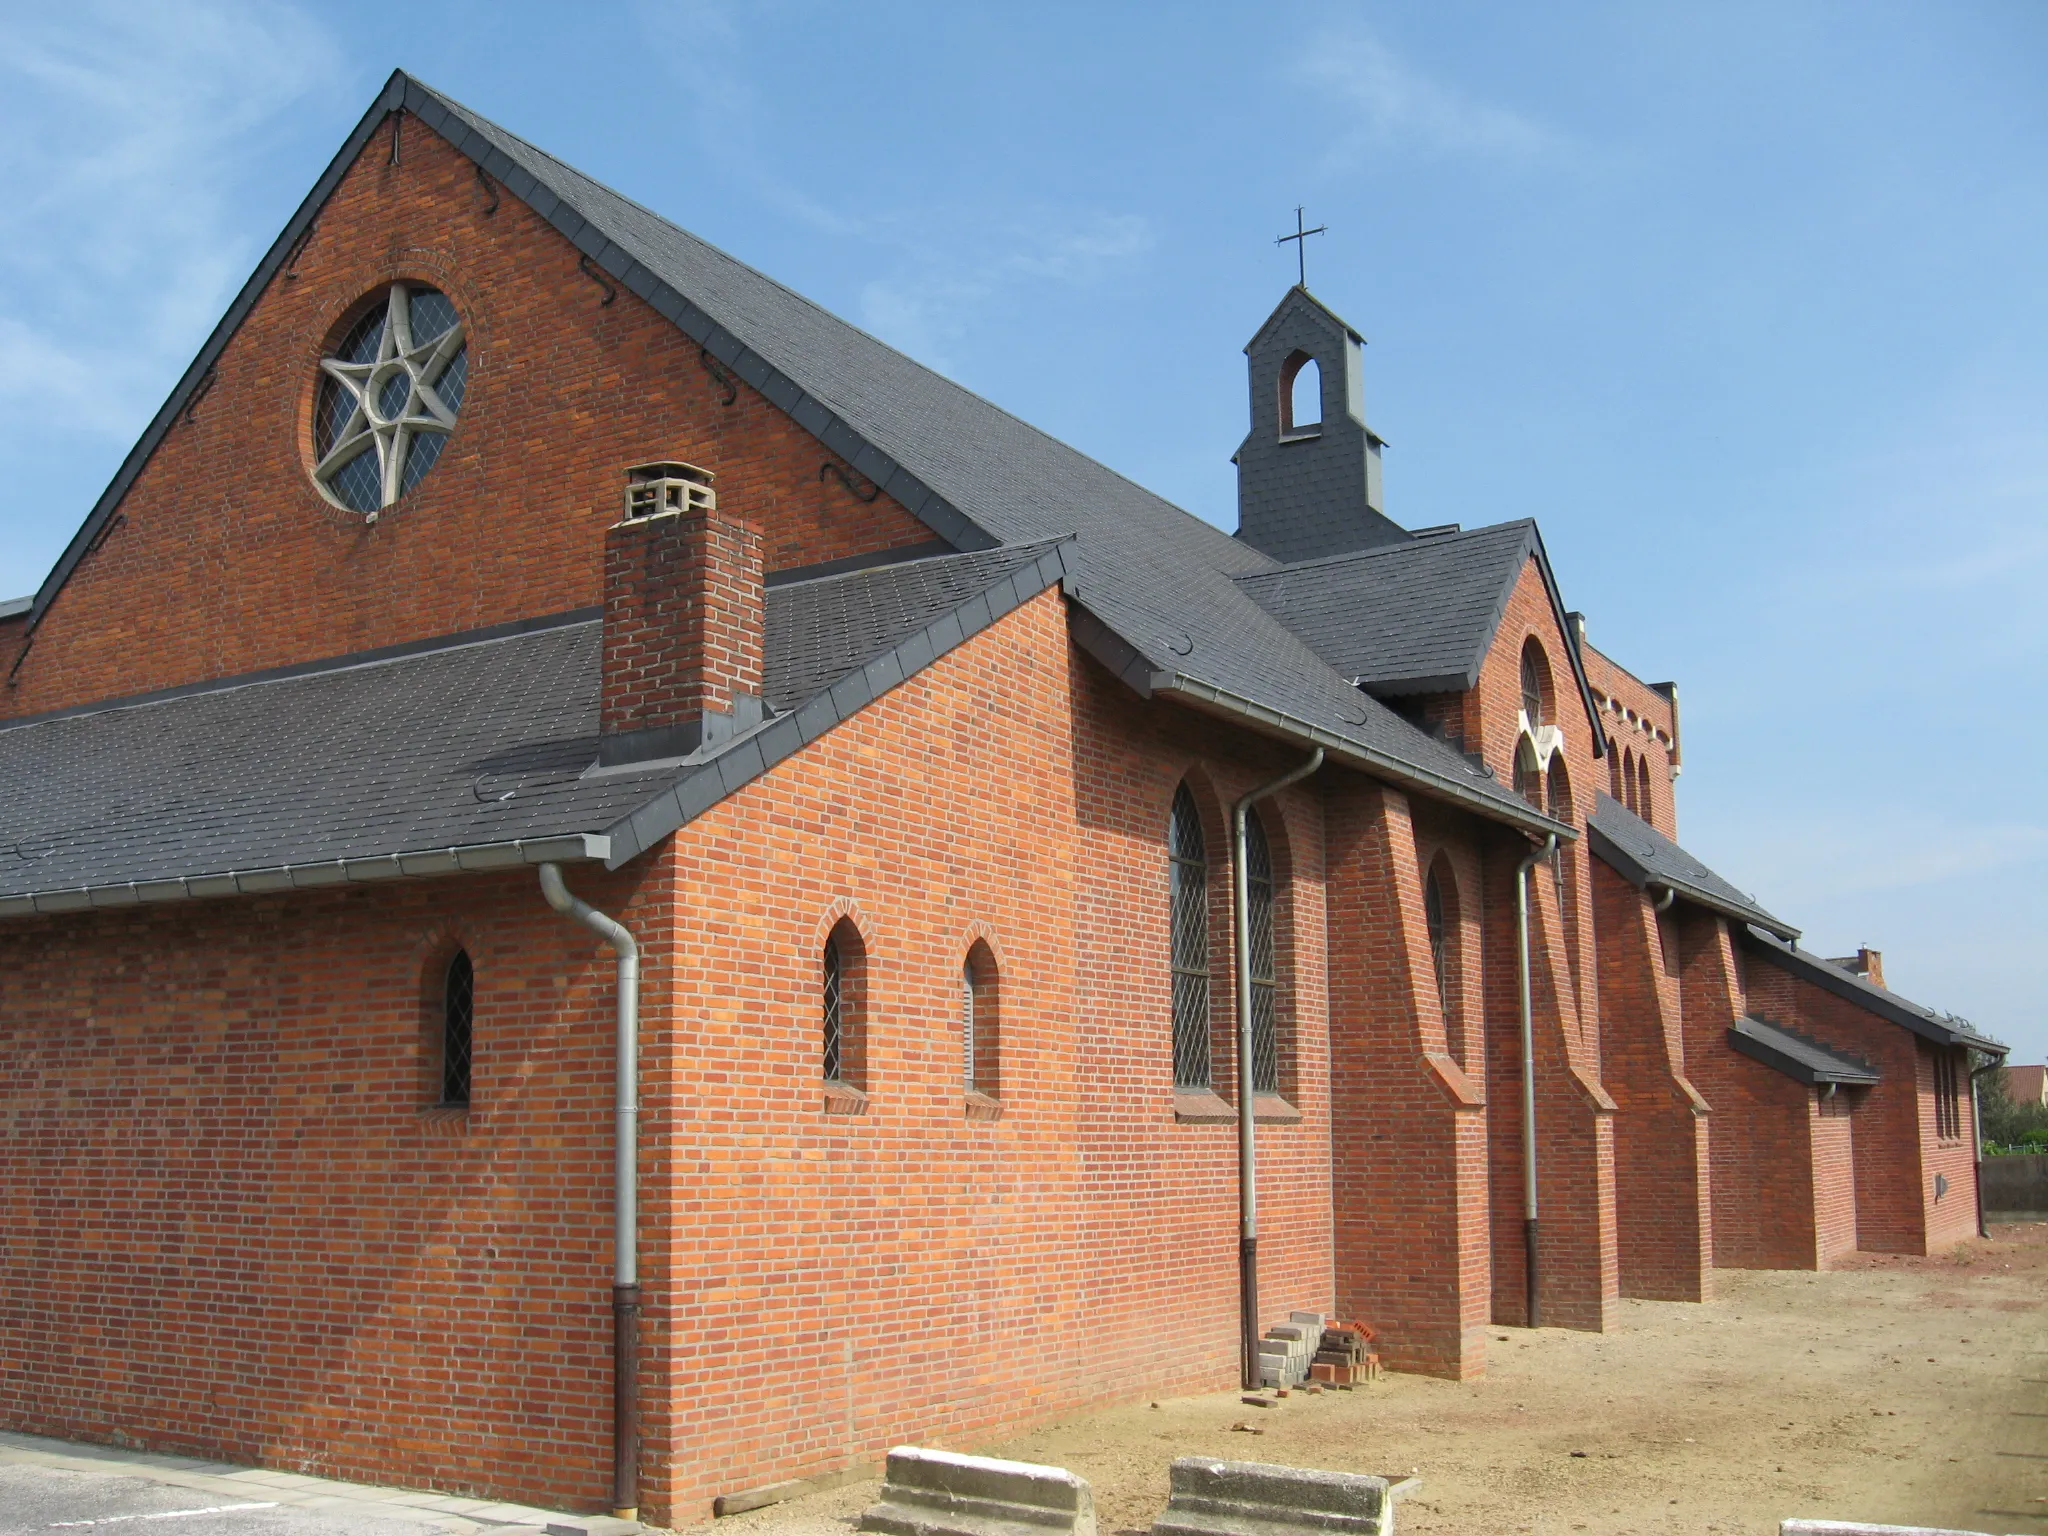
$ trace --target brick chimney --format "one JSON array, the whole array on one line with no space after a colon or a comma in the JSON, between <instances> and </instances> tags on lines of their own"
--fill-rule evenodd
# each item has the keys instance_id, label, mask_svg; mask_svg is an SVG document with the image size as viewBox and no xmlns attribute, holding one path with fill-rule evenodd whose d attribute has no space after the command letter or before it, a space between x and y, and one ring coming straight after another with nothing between
<instances>
[{"instance_id":1,"label":"brick chimney","mask_svg":"<svg viewBox=\"0 0 2048 1536\"><path fill-rule=\"evenodd\" d=\"M718 512L710 472L675 461L634 466L627 470L626 517L607 530L605 550L600 764L611 765L687 755L705 744L714 745L760 722L764 616L762 536L750 522Z\"/></svg>"},{"instance_id":2,"label":"brick chimney","mask_svg":"<svg viewBox=\"0 0 2048 1536\"><path fill-rule=\"evenodd\" d=\"M1832 960L1832 964L1882 989L1885 985L1883 974L1881 951L1860 946L1856 955Z\"/></svg>"}]
</instances>

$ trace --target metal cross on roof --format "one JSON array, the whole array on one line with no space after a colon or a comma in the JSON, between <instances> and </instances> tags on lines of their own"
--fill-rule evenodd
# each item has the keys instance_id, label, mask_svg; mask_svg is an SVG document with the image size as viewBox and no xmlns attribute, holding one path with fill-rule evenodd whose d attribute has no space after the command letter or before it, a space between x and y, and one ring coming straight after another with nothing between
<instances>
[{"instance_id":1,"label":"metal cross on roof","mask_svg":"<svg viewBox=\"0 0 2048 1536\"><path fill-rule=\"evenodd\" d=\"M1312 229L1303 227L1304 208L1297 206L1297 229L1295 233L1277 238L1275 243L1283 245L1291 240L1297 243L1298 270L1298 285L1305 288L1305 243L1308 236L1327 232L1327 226L1317 226Z\"/></svg>"}]
</instances>

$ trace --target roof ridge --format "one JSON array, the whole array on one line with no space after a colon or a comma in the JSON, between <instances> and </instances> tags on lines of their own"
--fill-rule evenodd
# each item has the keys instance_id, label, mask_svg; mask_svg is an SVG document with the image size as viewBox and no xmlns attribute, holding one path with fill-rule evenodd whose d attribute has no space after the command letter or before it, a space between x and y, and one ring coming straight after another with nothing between
<instances>
[{"instance_id":1,"label":"roof ridge","mask_svg":"<svg viewBox=\"0 0 2048 1536\"><path fill-rule=\"evenodd\" d=\"M1285 575L1300 571L1333 566L1427 548L1437 548L1513 528L1532 529L1537 526L1534 518L1522 518L1444 534L1433 534L1427 538L1411 537L1408 542L1390 543L1277 565L1271 570L1236 574L1231 579L1239 582Z\"/></svg>"}]
</instances>

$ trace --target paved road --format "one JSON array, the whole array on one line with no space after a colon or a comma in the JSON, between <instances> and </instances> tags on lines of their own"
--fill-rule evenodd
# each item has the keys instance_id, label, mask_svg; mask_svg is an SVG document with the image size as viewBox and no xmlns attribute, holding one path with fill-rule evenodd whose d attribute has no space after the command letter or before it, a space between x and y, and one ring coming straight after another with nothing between
<instances>
[{"instance_id":1,"label":"paved road","mask_svg":"<svg viewBox=\"0 0 2048 1536\"><path fill-rule=\"evenodd\" d=\"M0 1536L636 1536L641 1527L609 1518L555 1513L528 1507L415 1491L358 1485L293 1473L51 1440L0 1431Z\"/></svg>"},{"instance_id":2,"label":"paved road","mask_svg":"<svg viewBox=\"0 0 2048 1536\"><path fill-rule=\"evenodd\" d=\"M132 1476L72 1471L48 1466L0 1465L0 1536L214 1536L424 1536L421 1522L392 1517L372 1505L338 1509L311 1509L264 1497L266 1490L252 1486L233 1498Z\"/></svg>"}]
</instances>

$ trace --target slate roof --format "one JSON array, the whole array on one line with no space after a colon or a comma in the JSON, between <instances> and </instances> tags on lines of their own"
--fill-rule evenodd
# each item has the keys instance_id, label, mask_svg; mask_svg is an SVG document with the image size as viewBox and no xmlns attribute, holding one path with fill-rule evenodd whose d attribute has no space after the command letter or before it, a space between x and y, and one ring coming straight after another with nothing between
<instances>
[{"instance_id":1,"label":"slate roof","mask_svg":"<svg viewBox=\"0 0 2048 1536\"><path fill-rule=\"evenodd\" d=\"M246 285L39 592L32 621L39 618L185 401L204 385L208 368L385 115L402 108L448 139L629 291L641 297L958 549L972 551L1073 536L1065 587L1080 606L1074 636L1143 695L1165 694L1297 743L1322 745L1334 759L1526 829L1572 835L1436 740L1356 689L1287 627L1237 589L1231 578L1272 568L1270 559L883 344L811 302L407 76L396 72Z\"/></svg>"},{"instance_id":2,"label":"slate roof","mask_svg":"<svg viewBox=\"0 0 2048 1536\"><path fill-rule=\"evenodd\" d=\"M1379 694L1461 691L1474 686L1514 584L1533 547L1533 523L1521 521L1306 561L1235 578L1240 589L1306 641L1327 663L1358 685Z\"/></svg>"},{"instance_id":3,"label":"slate roof","mask_svg":"<svg viewBox=\"0 0 2048 1536\"><path fill-rule=\"evenodd\" d=\"M1978 1034L1967 1021L1935 1012L1805 950L1777 935L1753 924L1745 932L1745 952L1760 958L1941 1046L1965 1046L2003 1058L2010 1047Z\"/></svg>"},{"instance_id":4,"label":"slate roof","mask_svg":"<svg viewBox=\"0 0 2048 1536\"><path fill-rule=\"evenodd\" d=\"M1789 939L1796 939L1800 931L1768 913L1760 905L1606 793L1600 791L1588 827L1588 847L1598 857L1639 888L1655 885L1671 889L1707 908Z\"/></svg>"},{"instance_id":5,"label":"slate roof","mask_svg":"<svg viewBox=\"0 0 2048 1536\"><path fill-rule=\"evenodd\" d=\"M767 698L783 712L757 730L698 758L596 771L601 624L595 609L0 724L0 915L314 886L582 858L619 864L1065 575L1062 542L1026 548L932 559L779 586L767 593Z\"/></svg>"},{"instance_id":6,"label":"slate roof","mask_svg":"<svg viewBox=\"0 0 2048 1536\"><path fill-rule=\"evenodd\" d=\"M1860 1058L1835 1049L1792 1028L1751 1017L1739 1018L1728 1032L1729 1044L1737 1051L1804 1083L1814 1085L1871 1086L1881 1080L1877 1069Z\"/></svg>"},{"instance_id":7,"label":"slate roof","mask_svg":"<svg viewBox=\"0 0 2048 1536\"><path fill-rule=\"evenodd\" d=\"M10 619L29 613L36 602L33 596L12 599L0 600L0 620Z\"/></svg>"}]
</instances>

